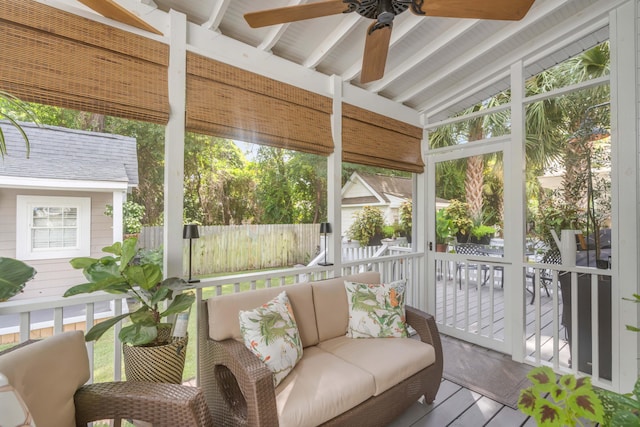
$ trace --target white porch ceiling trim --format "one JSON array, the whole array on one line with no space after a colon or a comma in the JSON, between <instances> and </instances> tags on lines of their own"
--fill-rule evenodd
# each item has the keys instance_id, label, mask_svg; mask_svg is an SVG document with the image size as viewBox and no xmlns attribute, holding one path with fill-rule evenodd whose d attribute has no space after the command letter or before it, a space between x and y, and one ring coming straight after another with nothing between
<instances>
[{"instance_id":1,"label":"white porch ceiling trim","mask_svg":"<svg viewBox=\"0 0 640 427\"><path fill-rule=\"evenodd\" d=\"M351 13L347 15L343 16L341 24L334 29L329 36L325 38L311 54L307 58L302 65L307 68L314 68L335 49L338 43L343 40L354 30L361 18L358 14Z\"/></svg>"},{"instance_id":2,"label":"white porch ceiling trim","mask_svg":"<svg viewBox=\"0 0 640 427\"><path fill-rule=\"evenodd\" d=\"M219 0L214 3L214 6L209 18L202 26L203 28L214 31L218 31L218 28L222 19L230 4L231 0Z\"/></svg>"},{"instance_id":3,"label":"white porch ceiling trim","mask_svg":"<svg viewBox=\"0 0 640 427\"><path fill-rule=\"evenodd\" d=\"M410 71L416 67L421 63L427 60L453 41L467 33L481 21L477 20L462 20L430 43L426 45L424 49L421 50L411 57L391 70L387 71L382 79L368 85L366 89L375 92L380 92L390 84L401 78L404 74Z\"/></svg>"},{"instance_id":4,"label":"white porch ceiling trim","mask_svg":"<svg viewBox=\"0 0 640 427\"><path fill-rule=\"evenodd\" d=\"M460 69L466 63L472 61L485 54L502 40L513 36L521 30L522 23L530 24L548 17L551 14L567 2L569 0L560 0L556 1L544 3L539 7L533 7L522 22L516 22L509 25L505 28L462 54L454 61L447 66L442 68L438 73L433 74L424 80L414 85L397 96L392 99L397 102L405 102L412 98L417 93L426 90L440 81L452 73Z\"/></svg>"},{"instance_id":5,"label":"white porch ceiling trim","mask_svg":"<svg viewBox=\"0 0 640 427\"><path fill-rule=\"evenodd\" d=\"M425 111L428 117L432 117L477 92L479 88L489 86L509 77L509 65L521 59L525 59L525 67L557 51L561 41L564 46L574 43L588 35L608 25L608 17L601 18L611 7L599 4L561 23L554 30L532 40L521 48L521 52L515 52L508 57L479 73L475 79L467 81L465 85L458 88L455 93L443 94L429 102L415 107L421 111ZM622 4L625 0L613 0Z\"/></svg>"}]
</instances>

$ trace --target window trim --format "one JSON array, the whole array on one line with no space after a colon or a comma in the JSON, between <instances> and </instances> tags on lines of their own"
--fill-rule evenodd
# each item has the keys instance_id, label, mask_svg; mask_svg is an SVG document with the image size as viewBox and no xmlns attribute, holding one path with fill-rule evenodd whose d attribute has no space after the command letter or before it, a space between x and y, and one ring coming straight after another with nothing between
<instances>
[{"instance_id":1,"label":"window trim","mask_svg":"<svg viewBox=\"0 0 640 427\"><path fill-rule=\"evenodd\" d=\"M16 258L23 260L58 259L85 256L90 256L91 220L91 201L90 197L52 196L34 196L18 195L16 203ZM69 248L61 248L33 249L31 239L32 221L31 212L35 206L59 207L68 208L66 207L76 208L78 213L77 224L77 246Z\"/></svg>"}]
</instances>

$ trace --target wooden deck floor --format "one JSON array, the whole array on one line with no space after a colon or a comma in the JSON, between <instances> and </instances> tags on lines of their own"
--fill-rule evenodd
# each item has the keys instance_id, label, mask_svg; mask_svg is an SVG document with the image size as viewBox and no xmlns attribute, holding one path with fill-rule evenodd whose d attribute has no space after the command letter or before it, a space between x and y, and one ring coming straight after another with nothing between
<instances>
[{"instance_id":1,"label":"wooden deck floor","mask_svg":"<svg viewBox=\"0 0 640 427\"><path fill-rule=\"evenodd\" d=\"M442 427L446 426L469 427L489 426L494 427L536 426L536 422L518 411L490 399L477 393L446 380L443 380L435 401L429 405L419 402L415 403L402 415L388 427Z\"/></svg>"},{"instance_id":2,"label":"wooden deck floor","mask_svg":"<svg viewBox=\"0 0 640 427\"><path fill-rule=\"evenodd\" d=\"M535 420L510 407L444 379L435 401L428 405L418 401L388 427L435 427L446 426L469 427L489 426L494 427L536 426ZM461 329L467 327L471 329L479 324L480 329L491 332L496 339L504 339L504 291L498 280L494 284L493 289L488 286L480 286L481 295L477 295L476 282L467 290L457 282L454 276L440 275L438 282L437 295L448 295L447 299L437 299L436 319L447 319L450 325L454 323ZM540 300L540 313L538 322L536 318L536 305L530 305L531 294L527 292L525 342L526 354L530 357L535 357L537 348L540 348L540 359L550 361L553 357L554 301L553 294L549 296L542 290ZM565 340L559 339L557 352L560 364L568 365L569 351ZM455 310L459 313L468 309L470 324L463 318L457 318L453 322L451 314L455 311L453 300L457 302ZM564 337L564 330L559 320L556 324L558 336ZM539 326L541 332L539 346L536 345L535 329ZM492 305L488 303L489 293L494 301ZM478 322L478 303L480 306L480 322ZM561 303L557 316L561 319ZM489 307L493 307L493 316L489 312ZM456 292L456 298L451 297Z\"/></svg>"}]
</instances>

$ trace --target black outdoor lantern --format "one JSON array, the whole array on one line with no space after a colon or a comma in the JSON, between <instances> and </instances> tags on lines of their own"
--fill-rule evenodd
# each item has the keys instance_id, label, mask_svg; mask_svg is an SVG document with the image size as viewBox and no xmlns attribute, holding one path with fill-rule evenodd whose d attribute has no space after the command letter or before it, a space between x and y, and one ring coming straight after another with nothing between
<instances>
[{"instance_id":1,"label":"black outdoor lantern","mask_svg":"<svg viewBox=\"0 0 640 427\"><path fill-rule=\"evenodd\" d=\"M186 224L183 228L183 239L189 239L189 274L188 283L196 283L200 281L199 279L192 279L191 273L192 261L192 239L198 239L199 237L198 227L197 224Z\"/></svg>"},{"instance_id":2,"label":"black outdoor lantern","mask_svg":"<svg viewBox=\"0 0 640 427\"><path fill-rule=\"evenodd\" d=\"M331 224L327 222L324 222L320 224L320 233L324 235L324 262L318 263L318 265L324 266L328 266L333 265L332 263L328 263L327 260L327 254L328 250L327 243L327 234L333 233L332 232Z\"/></svg>"}]
</instances>

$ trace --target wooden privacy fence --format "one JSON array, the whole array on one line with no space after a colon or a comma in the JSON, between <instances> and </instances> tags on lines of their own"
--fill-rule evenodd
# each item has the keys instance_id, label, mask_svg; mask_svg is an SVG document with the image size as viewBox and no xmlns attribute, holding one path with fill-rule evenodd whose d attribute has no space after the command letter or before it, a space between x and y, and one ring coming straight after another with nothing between
<instances>
[{"instance_id":1,"label":"wooden privacy fence","mask_svg":"<svg viewBox=\"0 0 640 427\"><path fill-rule=\"evenodd\" d=\"M274 224L266 225L199 226L199 239L193 239L192 260L192 275L197 276L217 273L288 267L298 264L307 264L319 251L321 240L318 224ZM148 249L161 248L163 240L163 227L143 227L139 237L139 246ZM188 240L184 240L184 275L188 276Z\"/></svg>"}]
</instances>

